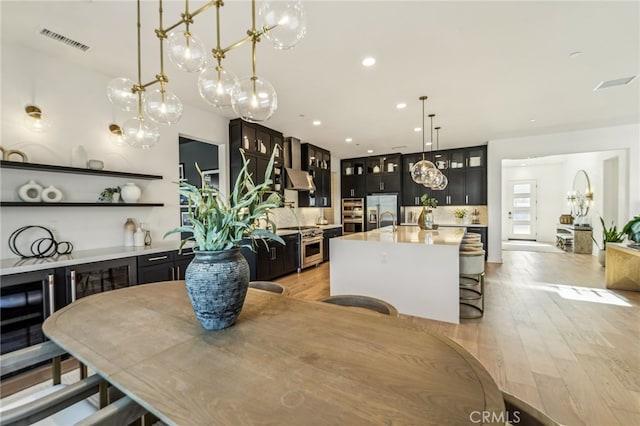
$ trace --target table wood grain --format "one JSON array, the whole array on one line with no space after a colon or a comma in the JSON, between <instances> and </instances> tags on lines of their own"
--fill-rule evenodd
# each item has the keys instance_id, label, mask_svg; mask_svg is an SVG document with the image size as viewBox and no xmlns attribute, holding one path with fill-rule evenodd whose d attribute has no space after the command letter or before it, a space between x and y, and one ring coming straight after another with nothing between
<instances>
[{"instance_id":1,"label":"table wood grain","mask_svg":"<svg viewBox=\"0 0 640 426\"><path fill-rule=\"evenodd\" d=\"M366 314L354 309L319 302L296 299L250 289L236 325L221 331L206 331L196 321L182 280L131 287L85 297L56 312L45 321L43 328L46 335L166 423L180 425L246 425L447 424L470 424L484 412L496 413L491 419L499 423L504 406L500 390L483 366L461 347L443 336L434 334L403 318Z\"/></svg>"}]
</instances>

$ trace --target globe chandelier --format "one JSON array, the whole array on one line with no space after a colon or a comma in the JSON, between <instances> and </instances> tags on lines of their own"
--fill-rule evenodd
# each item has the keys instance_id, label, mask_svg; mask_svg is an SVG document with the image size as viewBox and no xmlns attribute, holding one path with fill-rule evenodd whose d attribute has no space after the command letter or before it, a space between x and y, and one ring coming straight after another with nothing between
<instances>
[{"instance_id":1,"label":"globe chandelier","mask_svg":"<svg viewBox=\"0 0 640 426\"><path fill-rule=\"evenodd\" d=\"M424 103L428 96L420 96L419 99L422 103L422 146L423 150L422 155L422 160L418 161L411 167L410 172L413 181L426 187L435 189L434 186L440 186L445 177L432 162L426 159L426 148L424 124ZM430 114L431 122L432 122L434 114ZM433 140L433 136L432 134L431 140Z\"/></svg>"},{"instance_id":2,"label":"globe chandelier","mask_svg":"<svg viewBox=\"0 0 640 426\"><path fill-rule=\"evenodd\" d=\"M256 13L256 0L251 1L251 26L245 37L225 48L221 46L220 29L220 9L225 5L223 0L211 0L193 12L189 11L189 0L185 0L185 7L179 21L165 28L163 22L163 1L159 0L159 27L154 31L159 41L160 69L154 80L143 84L141 68L141 19L140 6L141 0L137 0L137 84L127 78L112 79L107 88L108 98L117 107L125 111L137 111L137 115L126 121L122 127L122 137L129 145L144 149L150 148L158 142L160 137L158 124L170 125L179 121L184 109L179 98L166 88L169 80L164 71L164 46L168 43L168 59L180 69L187 72L199 72L198 87L200 95L206 102L219 109L232 108L237 115L250 122L261 122L269 119L277 110L277 95L272 85L256 73L256 46L263 35L272 42L275 48L280 50L293 48L306 34L306 17L300 0L289 2L276 0L262 2L257 14L265 24L257 28ZM195 16L215 6L216 12L216 46L211 51L215 64L208 64L205 44L189 30ZM239 78L222 66L226 53L248 42L252 44L252 73L245 77ZM159 88L148 94L147 88L159 83ZM176 30L183 25L185 30Z\"/></svg>"},{"instance_id":3,"label":"globe chandelier","mask_svg":"<svg viewBox=\"0 0 640 426\"><path fill-rule=\"evenodd\" d=\"M436 190L444 190L448 184L448 178L442 173L438 170L440 174L438 178L434 180L433 185L429 188ZM440 126L436 127L435 126L436 134L436 150L439 150L439 131L441 127ZM433 130L433 125L432 128Z\"/></svg>"}]
</instances>

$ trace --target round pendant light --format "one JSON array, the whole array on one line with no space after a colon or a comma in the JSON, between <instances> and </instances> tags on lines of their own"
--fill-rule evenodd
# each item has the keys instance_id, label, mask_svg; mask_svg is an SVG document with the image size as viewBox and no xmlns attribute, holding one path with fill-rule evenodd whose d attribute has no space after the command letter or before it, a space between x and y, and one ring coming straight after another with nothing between
<instances>
[{"instance_id":1,"label":"round pendant light","mask_svg":"<svg viewBox=\"0 0 640 426\"><path fill-rule=\"evenodd\" d=\"M424 133L424 101L429 97L425 96L420 96L419 98L422 102L422 142L423 148L422 159L414 164L410 170L412 180L417 183L427 186L431 186L439 172L436 166L430 161L426 160L425 155L426 147Z\"/></svg>"}]
</instances>

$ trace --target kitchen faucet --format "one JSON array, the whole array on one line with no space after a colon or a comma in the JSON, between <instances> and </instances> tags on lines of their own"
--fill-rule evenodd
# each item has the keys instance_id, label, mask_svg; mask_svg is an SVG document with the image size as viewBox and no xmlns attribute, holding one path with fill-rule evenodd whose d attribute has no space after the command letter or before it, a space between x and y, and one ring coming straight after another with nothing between
<instances>
[{"instance_id":1,"label":"kitchen faucet","mask_svg":"<svg viewBox=\"0 0 640 426\"><path fill-rule=\"evenodd\" d=\"M392 219L392 232L396 232L397 231L396 220L394 213L389 210L382 212L379 217L379 221L381 222L383 217L388 214L389 215L391 215Z\"/></svg>"}]
</instances>

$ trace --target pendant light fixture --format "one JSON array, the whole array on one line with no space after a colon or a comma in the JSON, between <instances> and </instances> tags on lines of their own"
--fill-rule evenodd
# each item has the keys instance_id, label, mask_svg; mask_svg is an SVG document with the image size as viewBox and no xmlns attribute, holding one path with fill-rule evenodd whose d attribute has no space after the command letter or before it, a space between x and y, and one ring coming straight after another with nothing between
<instances>
[{"instance_id":1,"label":"pendant light fixture","mask_svg":"<svg viewBox=\"0 0 640 426\"><path fill-rule=\"evenodd\" d=\"M440 174L438 178L431 187L434 190L443 190L447 187L448 183L448 179L443 173L438 170ZM436 134L436 150L439 150L439 131L441 127L440 126L436 127L435 126Z\"/></svg>"},{"instance_id":2,"label":"pendant light fixture","mask_svg":"<svg viewBox=\"0 0 640 426\"><path fill-rule=\"evenodd\" d=\"M271 84L256 74L256 45L263 35L273 43L276 49L288 49L294 47L306 34L306 17L300 0L289 2L276 1L263 3L258 12L265 24L259 28L256 23L256 0L251 0L251 27L243 39L225 48L220 47L220 8L225 5L223 0L212 0L190 13L189 0L185 0L185 7L180 20L169 27L164 28L162 0L158 0L159 8L159 28L154 30L160 44L160 71L151 82L143 84L141 78L140 0L137 0L138 22L138 83L125 78L113 79L108 86L108 97L115 106L126 111L138 110L138 115L123 125L123 137L130 145L147 148L158 142L159 133L155 124L174 124L181 118L183 107L178 97L167 89L168 78L164 73L164 42L168 42L168 58L180 69L189 72L199 72L198 87L201 97L216 108L232 107L237 114L247 121L258 122L268 120L277 109L277 98L275 90ZM195 16L212 7L216 7L216 47L211 50L216 65L206 66L206 49L204 43L189 30ZM248 42L252 43L252 74L239 80L232 72L223 68L222 62L227 52ZM145 94L146 88L157 83L161 87L149 94ZM184 32L174 30L184 24Z\"/></svg>"},{"instance_id":3,"label":"pendant light fixture","mask_svg":"<svg viewBox=\"0 0 640 426\"><path fill-rule=\"evenodd\" d=\"M413 165L410 170L411 177L414 182L428 186L432 184L439 171L433 163L425 159L426 148L424 124L424 103L428 96L420 96L419 99L422 103L422 146L423 150L422 155L422 159Z\"/></svg>"}]
</instances>

